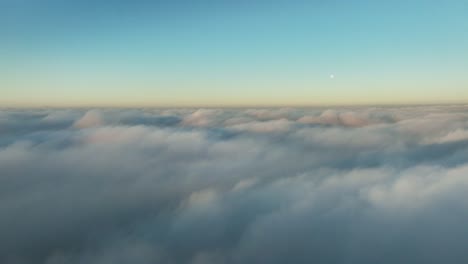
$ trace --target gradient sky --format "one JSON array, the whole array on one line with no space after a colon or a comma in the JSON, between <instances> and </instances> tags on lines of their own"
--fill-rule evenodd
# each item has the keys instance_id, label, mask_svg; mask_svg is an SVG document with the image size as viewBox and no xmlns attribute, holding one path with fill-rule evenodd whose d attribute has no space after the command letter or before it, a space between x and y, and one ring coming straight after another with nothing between
<instances>
[{"instance_id":1,"label":"gradient sky","mask_svg":"<svg viewBox=\"0 0 468 264\"><path fill-rule=\"evenodd\" d=\"M365 104L468 103L468 0L404 0L384 1L358 0L354 1L324 0L296 1L278 0L240 0L236 1L194 0L151 1L147 0L0 0L0 106L207 106Z\"/></svg>"}]
</instances>

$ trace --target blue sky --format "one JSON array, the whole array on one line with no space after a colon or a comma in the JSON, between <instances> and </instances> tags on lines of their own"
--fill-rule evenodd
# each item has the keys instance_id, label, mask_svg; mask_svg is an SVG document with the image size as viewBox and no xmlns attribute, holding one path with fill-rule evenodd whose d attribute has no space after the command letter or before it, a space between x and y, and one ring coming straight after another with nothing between
<instances>
[{"instance_id":1,"label":"blue sky","mask_svg":"<svg viewBox=\"0 0 468 264\"><path fill-rule=\"evenodd\" d=\"M59 0L0 0L0 80L0 105L27 106L180 106L303 105L341 104L388 104L468 102L468 0L427 1L287 1L283 0L263 1L155 1L143 0L129 1L89 0L81 1Z\"/></svg>"}]
</instances>

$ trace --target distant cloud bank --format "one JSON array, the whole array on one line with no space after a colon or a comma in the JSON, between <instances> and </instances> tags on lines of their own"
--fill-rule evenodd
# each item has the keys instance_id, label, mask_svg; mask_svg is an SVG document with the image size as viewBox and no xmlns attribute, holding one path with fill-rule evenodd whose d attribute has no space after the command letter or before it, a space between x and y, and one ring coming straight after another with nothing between
<instances>
[{"instance_id":1,"label":"distant cloud bank","mask_svg":"<svg viewBox=\"0 0 468 264\"><path fill-rule=\"evenodd\" d=\"M468 263L468 191L468 106L423 106L417 107L306 109L283 108L265 109L38 109L32 110L0 109L0 263L9 264L31 263L50 264L179 263L183 264L308 263L425 263Z\"/></svg>"}]
</instances>

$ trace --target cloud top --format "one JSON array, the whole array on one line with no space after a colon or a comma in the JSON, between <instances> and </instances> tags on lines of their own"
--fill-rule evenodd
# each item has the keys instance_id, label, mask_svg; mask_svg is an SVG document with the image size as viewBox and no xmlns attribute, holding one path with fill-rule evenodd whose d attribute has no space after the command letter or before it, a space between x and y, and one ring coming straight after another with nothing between
<instances>
[{"instance_id":1,"label":"cloud top","mask_svg":"<svg viewBox=\"0 0 468 264\"><path fill-rule=\"evenodd\" d=\"M385 263L463 263L468 261L466 250L468 235L466 230L468 174L468 106L425 106L419 107L304 109L69 109L0 110L0 262L8 264L27 263L61 264L154 263Z\"/></svg>"}]
</instances>

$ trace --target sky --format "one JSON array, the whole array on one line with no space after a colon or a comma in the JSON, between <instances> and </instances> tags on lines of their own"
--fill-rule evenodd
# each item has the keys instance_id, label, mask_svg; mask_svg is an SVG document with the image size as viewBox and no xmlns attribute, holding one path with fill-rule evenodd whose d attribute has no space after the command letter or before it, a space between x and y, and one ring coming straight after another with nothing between
<instances>
[{"instance_id":1,"label":"sky","mask_svg":"<svg viewBox=\"0 0 468 264\"><path fill-rule=\"evenodd\" d=\"M60 107L83 106L296 106L318 105L467 103L468 99L468 4L467 0L357 1L322 0L298 1L275 0L269 1L254 0L226 1L203 0L199 1L99 0L72 1L68 0L0 0L0 106L56 106Z\"/></svg>"}]
</instances>

